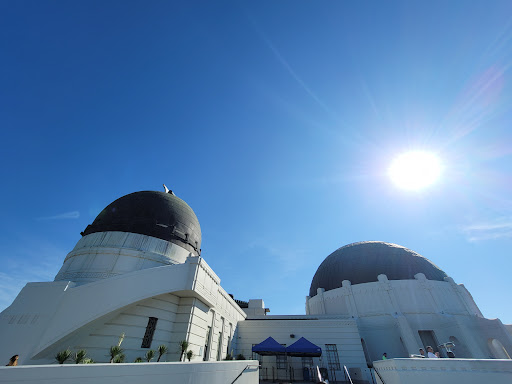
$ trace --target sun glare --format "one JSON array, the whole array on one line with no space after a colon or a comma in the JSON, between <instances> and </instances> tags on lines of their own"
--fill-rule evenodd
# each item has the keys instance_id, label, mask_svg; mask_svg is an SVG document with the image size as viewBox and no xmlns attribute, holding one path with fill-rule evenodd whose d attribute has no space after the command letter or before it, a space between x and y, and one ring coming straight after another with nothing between
<instances>
[{"instance_id":1,"label":"sun glare","mask_svg":"<svg viewBox=\"0 0 512 384\"><path fill-rule=\"evenodd\" d=\"M388 171L389 175L392 180L398 187L409 190L420 190L434 183L439 177L441 173L441 164L439 159L434 153L423 151L412 151L400 155L394 159Z\"/></svg>"}]
</instances>

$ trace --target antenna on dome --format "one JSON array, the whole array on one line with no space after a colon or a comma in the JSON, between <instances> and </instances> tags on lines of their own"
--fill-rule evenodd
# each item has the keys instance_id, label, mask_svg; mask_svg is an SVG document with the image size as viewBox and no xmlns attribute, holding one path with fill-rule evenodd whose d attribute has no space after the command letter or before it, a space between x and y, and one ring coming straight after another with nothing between
<instances>
[{"instance_id":1,"label":"antenna on dome","mask_svg":"<svg viewBox=\"0 0 512 384\"><path fill-rule=\"evenodd\" d=\"M164 184L163 185L165 192L166 193L168 193L172 195L175 195L172 190L169 190L167 186Z\"/></svg>"}]
</instances>

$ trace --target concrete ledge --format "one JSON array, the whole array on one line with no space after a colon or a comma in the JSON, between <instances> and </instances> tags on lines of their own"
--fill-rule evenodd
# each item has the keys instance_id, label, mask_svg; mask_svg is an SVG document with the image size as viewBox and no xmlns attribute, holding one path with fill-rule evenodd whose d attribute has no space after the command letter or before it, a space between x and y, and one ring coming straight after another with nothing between
<instances>
[{"instance_id":1,"label":"concrete ledge","mask_svg":"<svg viewBox=\"0 0 512 384\"><path fill-rule=\"evenodd\" d=\"M402 358L404 359L392 359L377 361L374 362L374 368L380 375L375 374L378 384L406 384L410 383L419 384L428 384L444 382L449 383L454 383L475 384L479 383L508 384L512 383L512 360L484 359L450 359L446 358L440 359ZM379 376L383 379L384 383L380 380Z\"/></svg>"},{"instance_id":2,"label":"concrete ledge","mask_svg":"<svg viewBox=\"0 0 512 384\"><path fill-rule=\"evenodd\" d=\"M148 382L153 382L203 384L230 384L245 368L249 366L237 380L235 384L258 384L259 377L258 366L258 361L252 360L242 361L210 362L139 363L121 364L97 364L77 365L73 364L57 365L32 365L12 367L0 367L0 383L47 384L57 383L92 384L138 384Z\"/></svg>"}]
</instances>

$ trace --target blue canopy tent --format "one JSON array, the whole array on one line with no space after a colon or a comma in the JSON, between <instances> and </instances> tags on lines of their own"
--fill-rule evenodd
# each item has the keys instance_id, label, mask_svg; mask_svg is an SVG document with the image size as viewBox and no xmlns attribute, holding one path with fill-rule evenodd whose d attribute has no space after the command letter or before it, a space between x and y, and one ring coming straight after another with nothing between
<instances>
[{"instance_id":1,"label":"blue canopy tent","mask_svg":"<svg viewBox=\"0 0 512 384\"><path fill-rule=\"evenodd\" d=\"M286 353L288 356L303 357L319 357L323 354L321 348L312 343L303 337L302 337L291 345L286 348Z\"/></svg>"},{"instance_id":2,"label":"blue canopy tent","mask_svg":"<svg viewBox=\"0 0 512 384\"><path fill-rule=\"evenodd\" d=\"M286 348L280 344L274 339L271 337L269 337L262 342L252 347L252 351L258 354L263 356L276 355L284 355L286 352Z\"/></svg>"}]
</instances>

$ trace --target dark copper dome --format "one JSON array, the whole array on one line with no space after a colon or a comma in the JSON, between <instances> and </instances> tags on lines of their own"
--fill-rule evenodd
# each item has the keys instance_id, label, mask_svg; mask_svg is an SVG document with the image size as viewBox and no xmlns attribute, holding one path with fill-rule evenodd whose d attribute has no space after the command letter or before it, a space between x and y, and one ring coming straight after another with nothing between
<instances>
[{"instance_id":1,"label":"dark copper dome","mask_svg":"<svg viewBox=\"0 0 512 384\"><path fill-rule=\"evenodd\" d=\"M142 191L129 194L118 199L107 206L85 230L82 235L86 235L98 232L116 231L143 234L172 242L185 248L194 254L198 254L201 246L201 231L198 219L189 205L173 194L155 191Z\"/></svg>"},{"instance_id":2,"label":"dark copper dome","mask_svg":"<svg viewBox=\"0 0 512 384\"><path fill-rule=\"evenodd\" d=\"M349 280L353 284L357 284L378 281L377 275L386 274L389 280L401 280L414 279L415 274L422 273L430 280L444 281L447 274L430 261L417 253L399 245L376 241L367 241L347 245L338 249L328 256L321 264L315 274L312 281L309 294L311 297L317 295L317 288L324 288L326 291L341 287L343 280Z\"/></svg>"}]
</instances>

